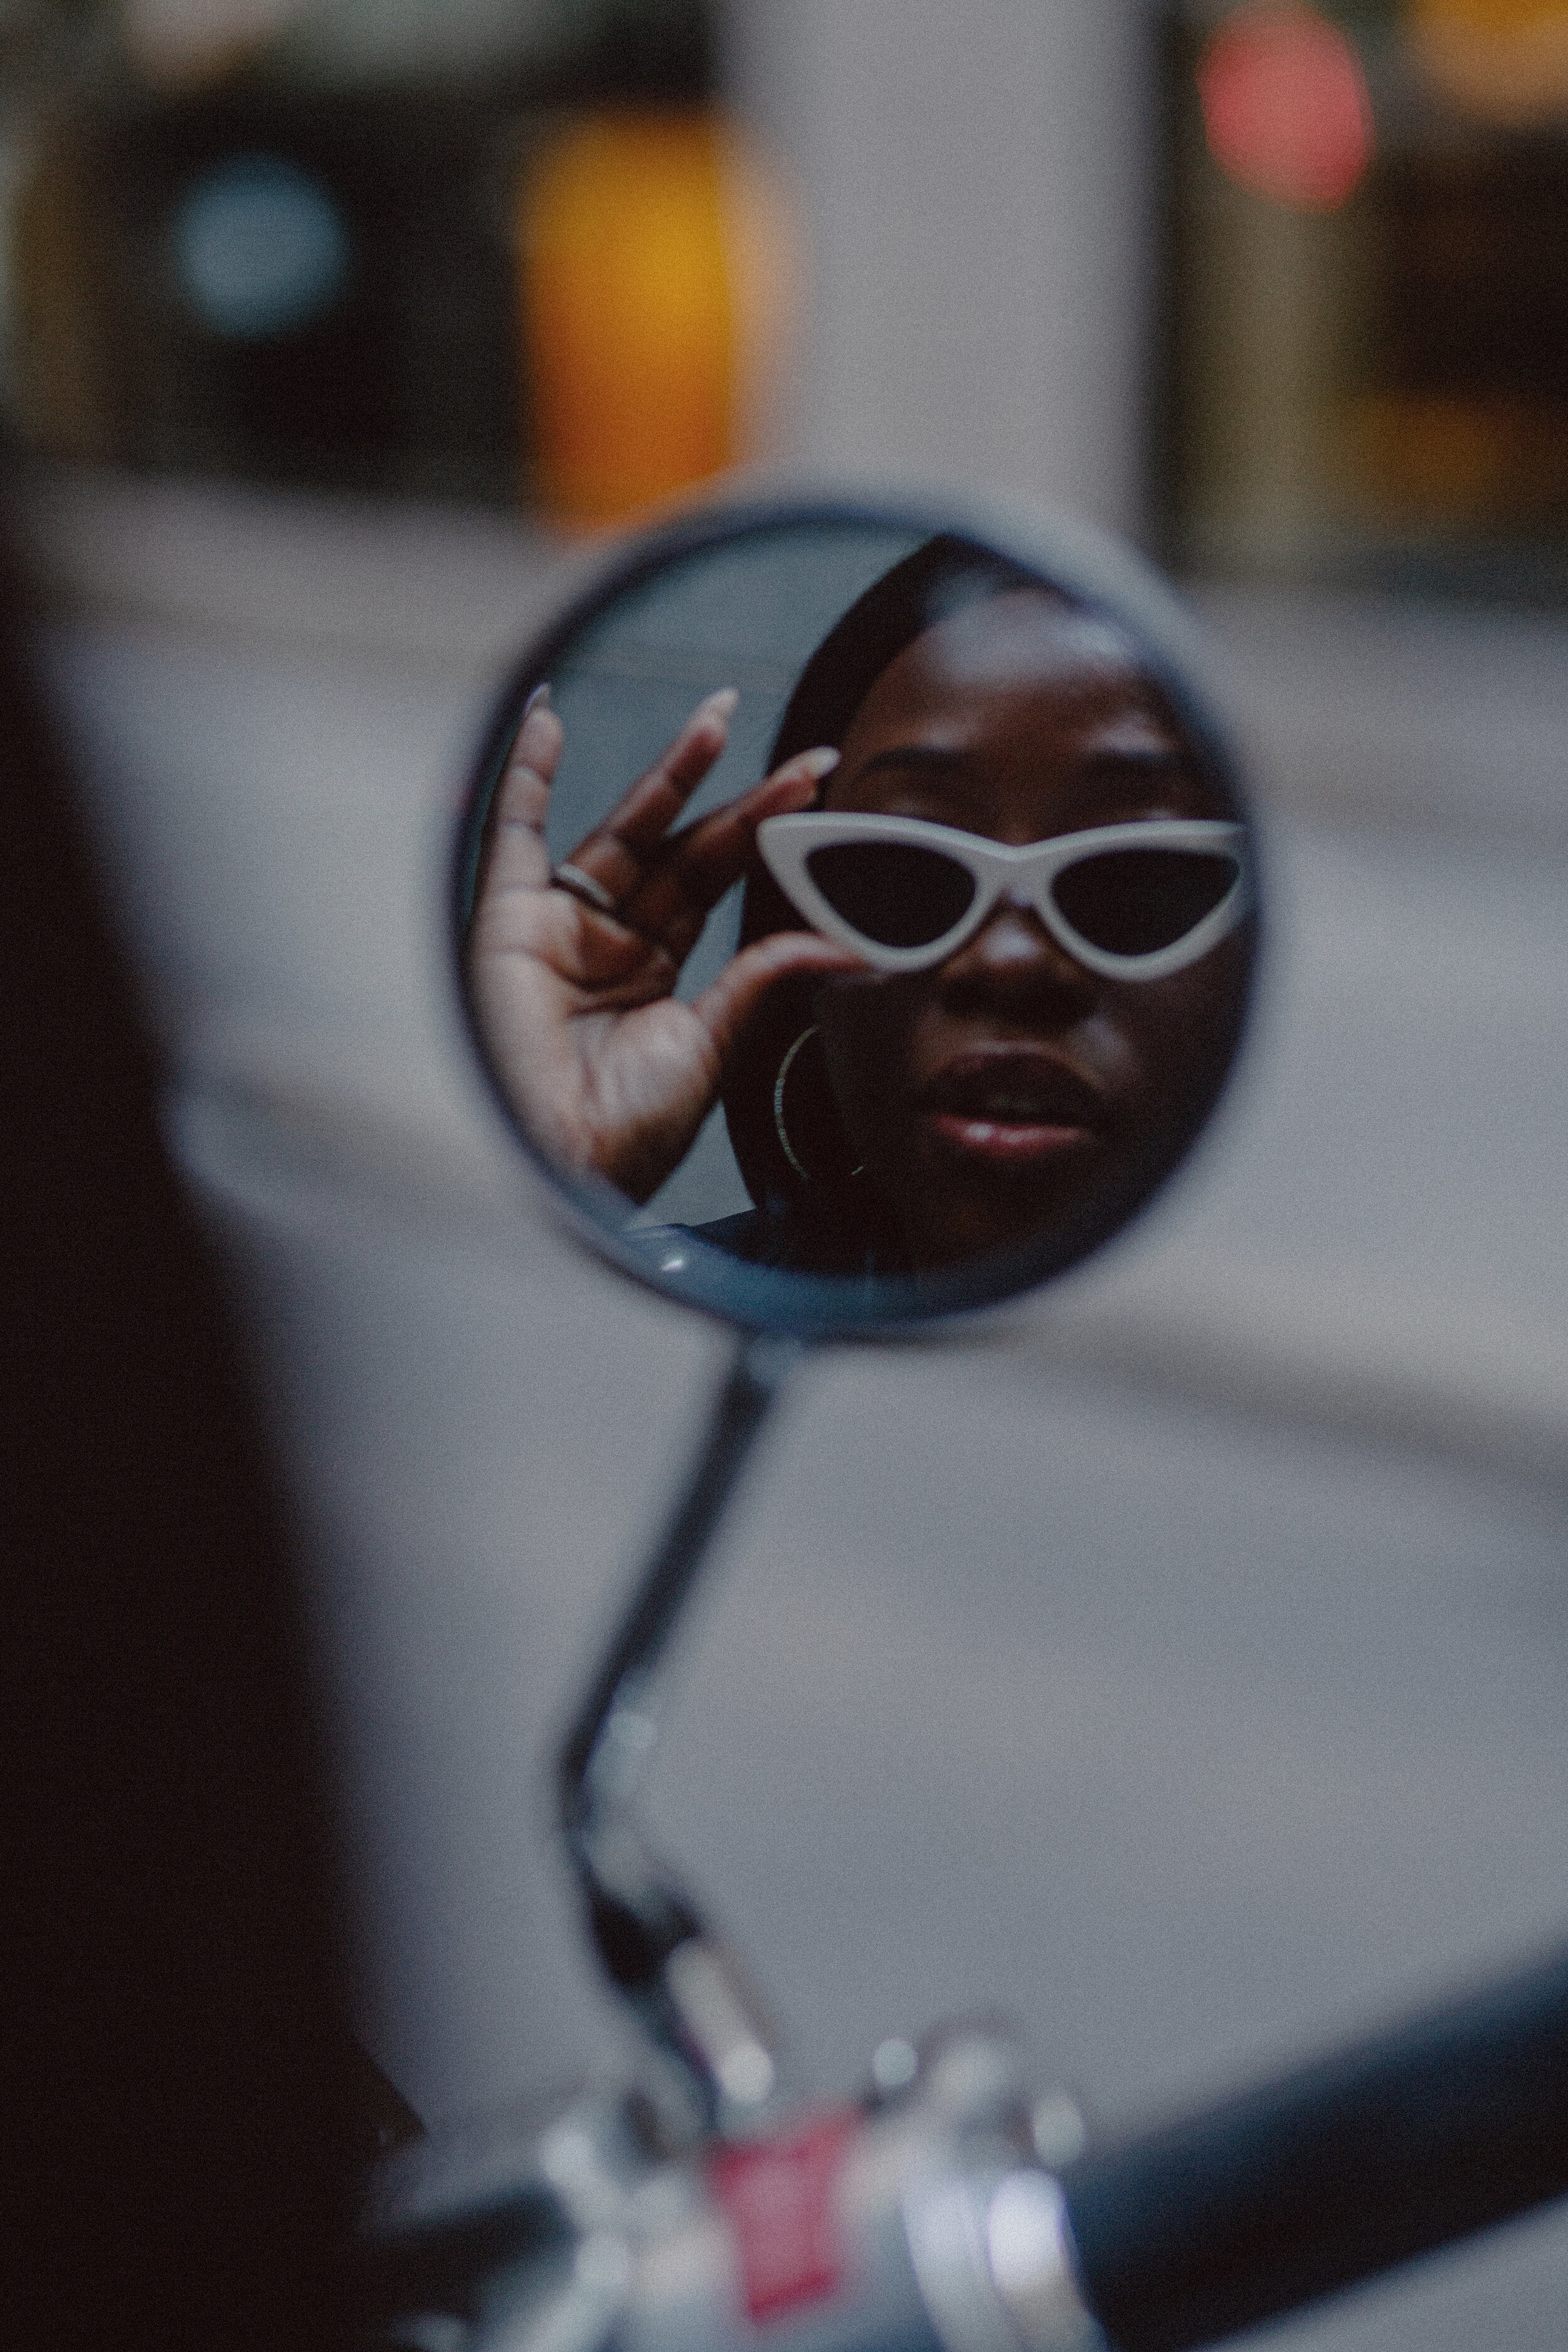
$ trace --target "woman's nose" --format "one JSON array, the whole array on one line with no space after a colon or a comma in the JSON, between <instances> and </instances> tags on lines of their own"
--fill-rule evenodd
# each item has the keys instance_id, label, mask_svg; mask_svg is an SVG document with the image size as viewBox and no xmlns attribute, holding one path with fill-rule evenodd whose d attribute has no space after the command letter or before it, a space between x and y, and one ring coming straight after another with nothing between
<instances>
[{"instance_id":1,"label":"woman's nose","mask_svg":"<svg viewBox=\"0 0 1568 2352\"><path fill-rule=\"evenodd\" d=\"M966 944L945 963L941 975L941 993L947 1010L961 1013L984 1006L1058 1018L1079 1016L1095 1000L1095 979L1058 944L1032 908L1004 901Z\"/></svg>"}]
</instances>

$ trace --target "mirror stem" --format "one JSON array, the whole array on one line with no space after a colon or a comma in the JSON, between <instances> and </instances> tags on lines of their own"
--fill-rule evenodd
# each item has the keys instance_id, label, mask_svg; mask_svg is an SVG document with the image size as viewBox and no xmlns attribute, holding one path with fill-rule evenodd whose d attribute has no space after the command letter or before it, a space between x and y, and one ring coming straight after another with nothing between
<instances>
[{"instance_id":1,"label":"mirror stem","mask_svg":"<svg viewBox=\"0 0 1568 2352\"><path fill-rule=\"evenodd\" d=\"M679 2061L708 2128L763 2105L775 2084L772 2040L748 1996L672 1874L648 1853L629 1804L656 1744L653 1682L768 1412L804 1349L798 1340L753 1332L742 1335L681 1495L563 1746L557 1769L562 1829L586 1896L591 1933L605 1969L657 2043Z\"/></svg>"}]
</instances>

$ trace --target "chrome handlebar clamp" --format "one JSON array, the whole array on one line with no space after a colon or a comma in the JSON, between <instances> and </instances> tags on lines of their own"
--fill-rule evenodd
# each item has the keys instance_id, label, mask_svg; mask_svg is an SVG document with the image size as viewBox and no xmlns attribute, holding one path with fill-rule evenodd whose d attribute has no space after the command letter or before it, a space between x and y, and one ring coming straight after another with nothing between
<instances>
[{"instance_id":1,"label":"chrome handlebar clamp","mask_svg":"<svg viewBox=\"0 0 1568 2352\"><path fill-rule=\"evenodd\" d=\"M367 2225L385 2345L434 2352L755 2352L762 2329L770 2352L1100 2352L1103 2342L1079 2292L1062 2192L1037 2155L1016 2047L994 2029L965 2026L934 2038L907 2080L852 2105L805 2111L749 2138L710 2139L695 2154L662 2139L658 2110L634 2090L589 2095L546 2116L513 2115L402 2152L379 2175ZM1035 2111L1052 2113L1060 2137L1061 2098Z\"/></svg>"}]
</instances>

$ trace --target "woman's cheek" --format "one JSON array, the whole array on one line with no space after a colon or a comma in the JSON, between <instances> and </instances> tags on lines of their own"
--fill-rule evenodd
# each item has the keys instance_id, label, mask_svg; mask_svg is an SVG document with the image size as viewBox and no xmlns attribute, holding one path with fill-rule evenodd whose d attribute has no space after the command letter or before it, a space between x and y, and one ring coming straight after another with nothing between
<instances>
[{"instance_id":1,"label":"woman's cheek","mask_svg":"<svg viewBox=\"0 0 1568 2352\"><path fill-rule=\"evenodd\" d=\"M1201 966L1145 985L1127 1012L1126 1035L1129 1051L1142 1067L1138 1087L1150 1120L1160 1125L1184 1120L1197 1103L1206 1107L1228 1066L1235 1048L1243 999L1225 970L1206 971Z\"/></svg>"},{"instance_id":2,"label":"woman's cheek","mask_svg":"<svg viewBox=\"0 0 1568 2352\"><path fill-rule=\"evenodd\" d=\"M826 979L816 992L814 1005L821 1033L830 1084L849 1139L860 1157L876 1160L897 1144L909 1118L912 1040L926 993L922 975L850 974Z\"/></svg>"},{"instance_id":3,"label":"woman's cheek","mask_svg":"<svg viewBox=\"0 0 1568 2352\"><path fill-rule=\"evenodd\" d=\"M1098 1081L1112 1097L1125 1097L1148 1082L1160 1024L1157 1018L1152 1024L1147 1001L1126 986L1115 986L1103 996L1095 1010L1079 1022L1067 1042L1088 1076Z\"/></svg>"}]
</instances>

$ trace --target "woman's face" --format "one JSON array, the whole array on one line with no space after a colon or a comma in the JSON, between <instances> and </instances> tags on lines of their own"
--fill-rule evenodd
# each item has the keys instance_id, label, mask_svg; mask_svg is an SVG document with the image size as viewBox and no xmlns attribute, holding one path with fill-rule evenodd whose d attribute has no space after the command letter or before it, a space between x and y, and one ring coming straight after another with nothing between
<instances>
[{"instance_id":1,"label":"woman's face","mask_svg":"<svg viewBox=\"0 0 1568 2352\"><path fill-rule=\"evenodd\" d=\"M1114 1222L1182 1155L1231 1061L1244 1010L1253 935L1247 924L1184 971L1153 981L1112 980L1089 972L1055 941L1032 908L1004 898L982 929L939 967L911 975L857 974L823 983L817 1007L831 1084L853 1150L896 1216L914 1264L941 1265L1038 1236L1051 1223L1105 1209ZM879 677L851 723L823 800L829 809L921 817L1016 845L1142 817L1227 817L1168 707L1118 632L1044 593L1023 589L969 606L917 637Z\"/></svg>"}]
</instances>

